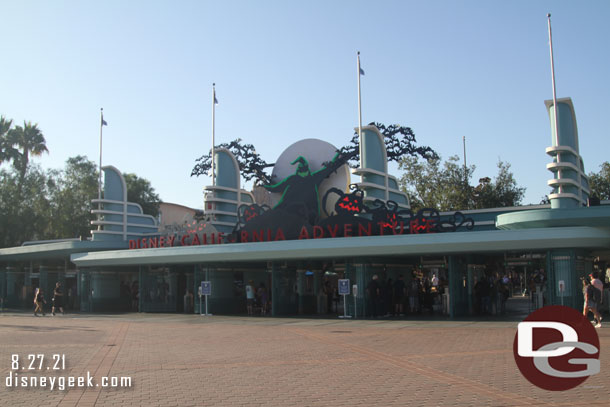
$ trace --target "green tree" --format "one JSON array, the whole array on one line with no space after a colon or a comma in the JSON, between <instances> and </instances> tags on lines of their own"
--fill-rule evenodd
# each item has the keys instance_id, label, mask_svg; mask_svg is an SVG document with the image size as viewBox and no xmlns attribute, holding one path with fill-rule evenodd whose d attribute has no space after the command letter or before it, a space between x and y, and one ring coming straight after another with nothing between
<instances>
[{"instance_id":1,"label":"green tree","mask_svg":"<svg viewBox=\"0 0 610 407\"><path fill-rule=\"evenodd\" d=\"M12 156L13 164L19 175L19 191L23 182L28 168L30 156L39 156L48 151L45 139L37 124L33 124L30 122L24 122L24 126L17 126L7 132L7 144L16 149Z\"/></svg>"},{"instance_id":2,"label":"green tree","mask_svg":"<svg viewBox=\"0 0 610 407\"><path fill-rule=\"evenodd\" d=\"M524 194L525 189L518 186L510 169L510 164L498 161L498 174L493 181L488 177L481 178L477 187L470 186L470 180L476 168L473 164L465 168L460 162L459 157L453 156L444 162L440 159L422 160L416 157L406 156L399 161L399 168L405 172L400 179L400 188L408 194L412 209L416 210L423 208L435 208L441 211L447 211L515 206L520 204Z\"/></svg>"},{"instance_id":3,"label":"green tree","mask_svg":"<svg viewBox=\"0 0 610 407\"><path fill-rule=\"evenodd\" d=\"M128 201L138 203L142 208L144 213L152 216L156 218L159 212L159 203L162 202L159 196L151 185L149 181L143 178L139 178L136 174L128 173L124 173L123 176L126 183L128 194Z\"/></svg>"},{"instance_id":4,"label":"green tree","mask_svg":"<svg viewBox=\"0 0 610 407\"><path fill-rule=\"evenodd\" d=\"M96 217L91 214L92 205L91 200L97 197L98 187L98 173L96 163L87 159L87 156L78 156L68 158L64 171L53 171L54 185L50 189L53 215L51 219L51 228L49 232L49 238L59 238L88 237L92 227L90 223Z\"/></svg>"},{"instance_id":5,"label":"green tree","mask_svg":"<svg viewBox=\"0 0 610 407\"><path fill-rule=\"evenodd\" d=\"M51 205L48 193L54 182L38 167L30 164L30 156L38 156L48 151L42 133L36 124L24 121L24 126L12 127L12 121L2 116L0 120L0 162L11 162L12 166L11 170L1 170L0 175L0 231L0 246L11 246L20 244L27 240L44 239L48 233Z\"/></svg>"},{"instance_id":6,"label":"green tree","mask_svg":"<svg viewBox=\"0 0 610 407\"><path fill-rule=\"evenodd\" d=\"M497 165L498 169L498 174L493 181L488 177L480 178L478 186L473 189L473 200L472 205L473 209L495 208L516 206L520 205L526 189L518 186L510 169L510 164L499 160Z\"/></svg>"},{"instance_id":7,"label":"green tree","mask_svg":"<svg viewBox=\"0 0 610 407\"><path fill-rule=\"evenodd\" d=\"M19 171L15 168L0 170L0 240L0 247L20 246L25 241L84 237L88 237L92 228L90 223L96 216L91 214L92 205L91 200L97 197L98 175L96 164L83 156L76 156L68 159L64 168L59 170L51 170L45 173L36 165L29 165L21 184ZM157 216L160 199L148 180L138 177L134 174L124 174L128 190L128 201L139 203L143 207L144 213Z\"/></svg>"},{"instance_id":8,"label":"green tree","mask_svg":"<svg viewBox=\"0 0 610 407\"><path fill-rule=\"evenodd\" d=\"M0 115L0 137L5 137L8 133L12 126L12 120L8 120L3 114L1 117Z\"/></svg>"},{"instance_id":9,"label":"green tree","mask_svg":"<svg viewBox=\"0 0 610 407\"><path fill-rule=\"evenodd\" d=\"M34 165L30 167L21 181L20 176L15 170L11 171L0 170L0 231L0 246L3 247L20 245L26 241L32 240L47 239L49 235L49 223L52 205L49 196L49 191L53 186L53 180L46 174L41 171L39 167Z\"/></svg>"},{"instance_id":10,"label":"green tree","mask_svg":"<svg viewBox=\"0 0 610 407\"><path fill-rule=\"evenodd\" d=\"M6 161L12 161L16 156L16 151L10 143L8 137L9 132L12 128L12 120L7 120L4 116L0 116L0 164Z\"/></svg>"},{"instance_id":11,"label":"green tree","mask_svg":"<svg viewBox=\"0 0 610 407\"><path fill-rule=\"evenodd\" d=\"M600 171L597 173L592 172L588 174L589 185L591 192L591 196L595 196L602 200L610 200L610 163L607 161L600 165Z\"/></svg>"},{"instance_id":12,"label":"green tree","mask_svg":"<svg viewBox=\"0 0 610 407\"><path fill-rule=\"evenodd\" d=\"M21 205L17 199L17 185L16 178L13 173L12 173L3 169L0 172L0 232L0 247L14 246L17 240L14 235L19 225L19 221L16 217L17 208Z\"/></svg>"},{"instance_id":13,"label":"green tree","mask_svg":"<svg viewBox=\"0 0 610 407\"><path fill-rule=\"evenodd\" d=\"M406 192L409 197L412 209L433 208L443 211L466 209L471 207L472 187L467 183L475 169L475 165L465 168L459 164L458 156L453 156L443 163L441 157L424 160L411 156L405 156L399 162L399 169L405 171L400 180L401 189Z\"/></svg>"}]
</instances>

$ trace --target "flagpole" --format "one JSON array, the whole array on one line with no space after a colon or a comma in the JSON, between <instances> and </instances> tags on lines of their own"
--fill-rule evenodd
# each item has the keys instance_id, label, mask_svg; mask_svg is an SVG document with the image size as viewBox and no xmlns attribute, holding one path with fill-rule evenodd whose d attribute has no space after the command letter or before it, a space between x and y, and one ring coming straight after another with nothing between
<instances>
[{"instance_id":1,"label":"flagpole","mask_svg":"<svg viewBox=\"0 0 610 407\"><path fill-rule=\"evenodd\" d=\"M215 83L213 83L213 89L212 108L213 106L212 113L212 148L211 152L212 156L212 185L215 186L215 106L216 102L215 89Z\"/></svg>"},{"instance_id":2,"label":"flagpole","mask_svg":"<svg viewBox=\"0 0 610 407\"><path fill-rule=\"evenodd\" d=\"M552 39L551 20L551 14L547 13L548 25L549 42L550 50L551 70L552 76L553 98L554 119L555 139L556 147L559 147L560 143L559 141L558 126L558 111L556 93L555 71L554 68L554 60ZM561 154L557 153L556 158L558 163L560 161L560 155ZM558 172L558 178L561 178L561 174ZM561 190L557 192L561 193ZM561 189L561 185L559 188Z\"/></svg>"},{"instance_id":3,"label":"flagpole","mask_svg":"<svg viewBox=\"0 0 610 407\"><path fill-rule=\"evenodd\" d=\"M360 167L363 167L362 146L362 126L361 103L361 82L360 78L361 74L360 61L360 53L358 50L357 55L357 65L358 87L358 123L359 129L358 133L359 139L359 147Z\"/></svg>"},{"instance_id":4,"label":"flagpole","mask_svg":"<svg viewBox=\"0 0 610 407\"><path fill-rule=\"evenodd\" d=\"M101 116L100 121L100 146L99 171L98 192L98 199L101 200L101 196L102 174L102 143L103 121L104 123L103 116L103 108L101 108L101 113L100 111Z\"/></svg>"},{"instance_id":5,"label":"flagpole","mask_svg":"<svg viewBox=\"0 0 610 407\"><path fill-rule=\"evenodd\" d=\"M467 181L467 168L466 151L466 147L465 136L463 136L463 146L464 164L464 172L465 184Z\"/></svg>"},{"instance_id":6,"label":"flagpole","mask_svg":"<svg viewBox=\"0 0 610 407\"><path fill-rule=\"evenodd\" d=\"M554 121L556 142L556 146L559 146L558 125L558 113L556 97L556 87L554 65L554 60L552 39L551 20L551 14L549 13L547 14L548 22L548 29L549 37L550 53L551 67L552 79L553 95L554 117Z\"/></svg>"}]
</instances>

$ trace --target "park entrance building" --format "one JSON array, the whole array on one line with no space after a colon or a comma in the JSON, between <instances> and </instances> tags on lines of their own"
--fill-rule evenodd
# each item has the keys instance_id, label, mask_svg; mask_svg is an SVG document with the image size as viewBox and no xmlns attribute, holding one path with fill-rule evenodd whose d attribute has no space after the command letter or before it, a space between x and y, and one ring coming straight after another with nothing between
<instances>
[{"instance_id":1,"label":"park entrance building","mask_svg":"<svg viewBox=\"0 0 610 407\"><path fill-rule=\"evenodd\" d=\"M521 282L510 289L529 290L537 306L562 303L579 309L582 303L582 279L596 268L604 274L610 255L610 204L591 201L580 150L572 101L561 98L559 136L547 150L553 161L547 165L553 176L548 185L554 188L549 204L520 207L441 213L431 208L414 213L405 194L399 190L396 178L388 174L384 139L374 126L363 127L360 168L350 171L343 156L331 145L318 139L306 139L289 146L276 162L271 183L253 194L241 188L239 166L230 151L221 148L214 152L218 165L216 183L205 188L204 217L198 217L190 209L170 204L162 208L162 217L172 217L172 223L162 223L143 213L138 205L128 202L125 184L120 172L115 167L105 167L104 199L94 201L98 206L91 240L70 240L28 243L19 247L0 249L0 294L3 308L29 308L35 286L51 292L56 280L65 285L67 307L85 312L137 311L144 312L201 312L197 295L202 280L211 282L210 311L216 314L246 314L246 285L265 286L272 316L338 312L341 306L336 293L338 279L348 279L356 288L346 299L348 315L368 316L381 311L366 288L375 275L382 281L403 279L406 287L415 279L428 284L426 303L430 310L454 317L472 315L485 306L489 312L500 312L496 304L483 305L477 295L477 282L516 278Z\"/></svg>"}]
</instances>

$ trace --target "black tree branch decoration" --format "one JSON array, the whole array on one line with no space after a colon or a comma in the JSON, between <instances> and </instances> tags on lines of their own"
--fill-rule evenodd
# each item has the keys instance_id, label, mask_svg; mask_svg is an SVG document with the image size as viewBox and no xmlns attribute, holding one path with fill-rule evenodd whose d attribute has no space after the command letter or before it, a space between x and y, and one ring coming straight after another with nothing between
<instances>
[{"instance_id":1,"label":"black tree branch decoration","mask_svg":"<svg viewBox=\"0 0 610 407\"><path fill-rule=\"evenodd\" d=\"M273 167L274 164L270 164L264 161L256 151L252 144L242 144L242 140L239 138L229 143L223 143L216 146L216 148L226 148L234 155L238 163L240 172L246 181L254 179L256 184L267 184L271 182L270 175L265 172L265 168ZM191 176L207 175L211 168L211 150L210 153L202 156L196 160L197 163L191 172Z\"/></svg>"},{"instance_id":2,"label":"black tree branch decoration","mask_svg":"<svg viewBox=\"0 0 610 407\"><path fill-rule=\"evenodd\" d=\"M377 127L384 138L387 154L388 161L399 161L403 156L408 155L414 156L418 155L427 160L439 158L438 154L430 147L426 146L416 146L416 141L415 134L410 127L402 126L397 124L386 126L380 123L372 122L368 124ZM349 163L352 168L358 167L360 159L359 152L359 140L358 133L356 130L350 144L340 149L341 153L352 156Z\"/></svg>"},{"instance_id":3,"label":"black tree branch decoration","mask_svg":"<svg viewBox=\"0 0 610 407\"><path fill-rule=\"evenodd\" d=\"M388 161L399 161L404 155L418 155L427 160L439 158L438 154L429 146L417 146L414 132L410 127L402 126L397 124L386 126L380 123L372 122L369 124L376 126L384 137ZM242 144L242 140L238 138L232 142L220 144L215 148L225 148L231 151L237 160L240 172L246 181L254 179L256 185L271 184L271 176L264 171L275 164L265 162L256 151L252 144ZM339 149L342 156L349 157L348 164L355 169L359 164L359 141L357 132L355 132L350 144ZM196 159L196 164L191 172L191 176L207 175L211 168L211 152Z\"/></svg>"}]
</instances>

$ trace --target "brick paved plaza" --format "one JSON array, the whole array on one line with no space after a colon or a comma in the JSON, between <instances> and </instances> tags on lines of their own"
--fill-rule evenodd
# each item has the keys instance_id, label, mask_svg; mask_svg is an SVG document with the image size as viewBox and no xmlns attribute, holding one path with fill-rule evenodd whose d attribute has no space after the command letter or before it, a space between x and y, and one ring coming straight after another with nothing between
<instances>
[{"instance_id":1,"label":"brick paved plaza","mask_svg":"<svg viewBox=\"0 0 610 407\"><path fill-rule=\"evenodd\" d=\"M601 345L601 373L591 377L581 386L566 392L547 392L533 386L522 377L514 362L512 347L517 321L425 321L290 319L157 314L34 316L15 313L0 314L0 370L2 374L0 405L5 406L121 406L191 406L195 405L250 406L370 406L461 406L480 405L503 406L534 406L610 405L610 325L599 330ZM6 388L5 379L11 371L11 354L19 354L23 360L29 354L44 354L48 361L54 354L66 354L66 369L57 375L85 375L88 370L98 381L101 376L128 376L132 378L132 388L111 389L96 387L89 389L54 390L35 388ZM43 370L33 373L39 376L48 374Z\"/></svg>"}]
</instances>

